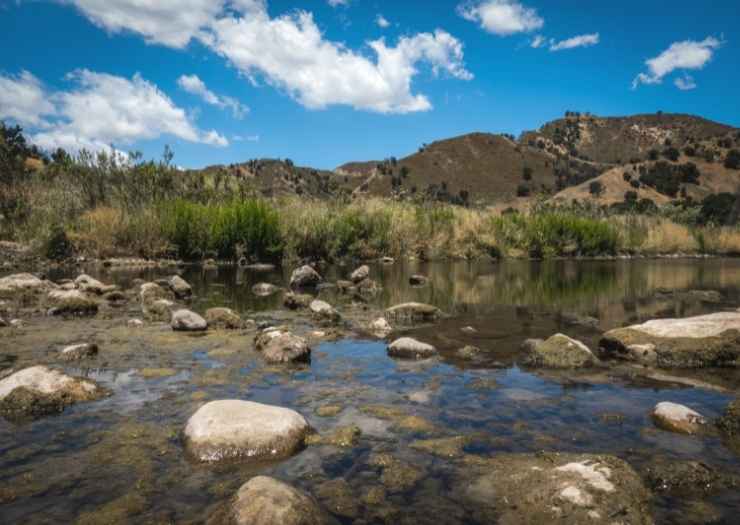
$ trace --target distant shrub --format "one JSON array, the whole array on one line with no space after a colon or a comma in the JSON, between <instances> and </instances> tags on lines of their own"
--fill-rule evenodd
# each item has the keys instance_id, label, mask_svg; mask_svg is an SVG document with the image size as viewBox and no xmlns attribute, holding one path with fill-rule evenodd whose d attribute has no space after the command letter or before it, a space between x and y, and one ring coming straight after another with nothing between
<instances>
[{"instance_id":1,"label":"distant shrub","mask_svg":"<svg viewBox=\"0 0 740 525\"><path fill-rule=\"evenodd\" d=\"M737 198L734 194L726 193L712 194L703 200L698 220L699 224L731 225L737 223L737 214L736 210Z\"/></svg>"},{"instance_id":2,"label":"distant shrub","mask_svg":"<svg viewBox=\"0 0 740 525\"><path fill-rule=\"evenodd\" d=\"M688 183L695 184L698 180L700 173L696 165L692 163L688 163L676 166L663 161L658 161L641 174L640 178L640 182L655 189L662 194L674 197L677 195L683 183Z\"/></svg>"},{"instance_id":3,"label":"distant shrub","mask_svg":"<svg viewBox=\"0 0 740 525\"><path fill-rule=\"evenodd\" d=\"M654 149L650 149L648 153L648 159L652 161L658 160L659 154L658 150Z\"/></svg>"},{"instance_id":4,"label":"distant shrub","mask_svg":"<svg viewBox=\"0 0 740 525\"><path fill-rule=\"evenodd\" d=\"M639 180L635 179L631 179L633 180L630 180L630 184L633 188L638 189L639 189L641 185Z\"/></svg>"},{"instance_id":5,"label":"distant shrub","mask_svg":"<svg viewBox=\"0 0 740 525\"><path fill-rule=\"evenodd\" d=\"M638 196L637 192L633 191L626 191L624 197L625 202L630 203L636 203L638 198Z\"/></svg>"},{"instance_id":6,"label":"distant shrub","mask_svg":"<svg viewBox=\"0 0 740 525\"><path fill-rule=\"evenodd\" d=\"M662 153L664 157L673 162L675 162L679 159L680 155L680 153L678 149L674 147L668 147Z\"/></svg>"},{"instance_id":7,"label":"distant shrub","mask_svg":"<svg viewBox=\"0 0 740 525\"><path fill-rule=\"evenodd\" d=\"M628 173L624 173L623 176L623 180L626 182L630 182L632 179L632 175Z\"/></svg>"},{"instance_id":8,"label":"distant shrub","mask_svg":"<svg viewBox=\"0 0 740 525\"><path fill-rule=\"evenodd\" d=\"M520 197L526 197L530 195L530 187L524 184L520 184L517 188L517 196Z\"/></svg>"},{"instance_id":9,"label":"distant shrub","mask_svg":"<svg viewBox=\"0 0 740 525\"><path fill-rule=\"evenodd\" d=\"M530 181L532 178L533 171L531 167L525 166L522 171L522 176L524 181Z\"/></svg>"},{"instance_id":10,"label":"distant shrub","mask_svg":"<svg viewBox=\"0 0 740 525\"><path fill-rule=\"evenodd\" d=\"M603 193L604 189L604 188L603 184L599 181L592 181L589 185L589 190L590 194L591 194L598 197L599 196Z\"/></svg>"},{"instance_id":11,"label":"distant shrub","mask_svg":"<svg viewBox=\"0 0 740 525\"><path fill-rule=\"evenodd\" d=\"M731 149L727 154L724 162L724 166L729 169L740 169L740 151L735 149Z\"/></svg>"}]
</instances>

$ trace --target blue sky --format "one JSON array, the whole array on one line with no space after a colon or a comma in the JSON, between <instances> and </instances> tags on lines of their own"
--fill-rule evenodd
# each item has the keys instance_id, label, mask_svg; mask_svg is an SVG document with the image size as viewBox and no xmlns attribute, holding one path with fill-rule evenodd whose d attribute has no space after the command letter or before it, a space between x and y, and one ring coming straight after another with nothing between
<instances>
[{"instance_id":1,"label":"blue sky","mask_svg":"<svg viewBox=\"0 0 740 525\"><path fill-rule=\"evenodd\" d=\"M661 1L507 0L446 1L314 0L301 2L248 0L159 0L156 8L143 10L135 0L70 0L59 2L0 0L0 95L0 118L22 123L30 138L43 146L104 148L112 142L119 150L140 150L148 157L157 157L167 143L175 150L175 163L189 168L261 157L289 157L299 164L330 169L346 161L401 157L415 151L422 143L474 131L518 133L560 116L567 108L610 116L655 111L691 113L740 127L738 96L740 45L734 31L740 18L738 1L686 2ZM380 14L388 24L377 24Z\"/></svg>"}]
</instances>

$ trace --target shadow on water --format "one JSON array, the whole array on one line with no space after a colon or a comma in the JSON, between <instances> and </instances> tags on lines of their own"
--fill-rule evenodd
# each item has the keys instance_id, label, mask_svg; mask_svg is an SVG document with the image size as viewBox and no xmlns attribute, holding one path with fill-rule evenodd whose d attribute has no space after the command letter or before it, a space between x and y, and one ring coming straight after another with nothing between
<instances>
[{"instance_id":1,"label":"shadow on water","mask_svg":"<svg viewBox=\"0 0 740 525\"><path fill-rule=\"evenodd\" d=\"M139 314L136 304L109 318L73 321L36 319L1 349L0 368L56 363L52 351L63 344L93 338L102 348L94 368L66 368L70 373L89 376L111 389L115 395L97 403L77 405L60 415L18 425L0 421L0 523L78 522L83 523L202 523L251 476L267 473L314 493L341 524L363 517L362 523L415 522L422 516L436 515L435 523L477 523L461 494L466 465L460 458L444 458L424 453L410 445L420 438L468 436L461 454L488 455L542 450L615 454L640 471L654 459L696 460L726 471L740 471L740 447L715 436L680 436L655 429L648 412L661 400L686 404L711 418L718 416L740 388L740 376L734 370L673 372L652 379L616 369L561 373L528 370L520 364L522 340L563 332L594 346L604 330L658 317L682 317L740 307L740 260L696 260L405 263L371 266L372 275L383 287L378 295L360 300L327 287L318 294L344 312L357 307L367 319L389 306L409 300L435 304L448 315L435 325L416 327L407 333L440 348L440 359L407 363L387 358L385 341L365 337L361 330L351 330L339 340L315 345L311 365L297 368L267 367L252 349L253 334L210 333L201 339L174 334L164 325L150 325L139 331L125 329L125 319ZM290 459L271 464L210 466L194 465L184 455L180 433L188 417L206 400L238 398L291 407L303 413L320 434L355 424L363 433L354 447L312 446ZM262 299L250 292L255 283L266 282L285 287L290 275L286 269L260 273L229 266L215 270L186 268L182 276L194 286L192 309L201 312L212 306L229 306L245 316L262 316L312 326L309 319L288 316L282 309L282 292ZM737 492L721 491L690 498L705 505L705 511L680 511L688 502L660 494L653 501L657 523L732 522L740 507ZM362 496L381 483L372 455L385 452L419 473L411 485L386 491L382 503L367 503ZM135 278L153 279L167 275L156 271L101 271L95 276L127 289ZM343 478L356 509L338 513L327 482ZM456 350L467 344L481 348L483 357L470 363L457 357ZM347 277L353 267L322 268L328 283ZM428 283L415 288L408 283L410 274L425 274ZM330 417L318 417L317 408L337 406ZM408 415L424 424L408 425Z\"/></svg>"}]
</instances>

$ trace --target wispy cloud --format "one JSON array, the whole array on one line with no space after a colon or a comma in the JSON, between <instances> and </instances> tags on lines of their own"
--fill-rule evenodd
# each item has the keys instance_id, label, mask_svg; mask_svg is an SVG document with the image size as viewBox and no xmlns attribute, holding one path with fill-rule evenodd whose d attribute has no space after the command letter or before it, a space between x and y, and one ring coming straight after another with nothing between
<instances>
[{"instance_id":1,"label":"wispy cloud","mask_svg":"<svg viewBox=\"0 0 740 525\"><path fill-rule=\"evenodd\" d=\"M198 96L205 102L211 105L224 109L230 109L234 117L238 119L242 119L249 112L249 108L232 97L217 95L207 88L204 82L196 75L183 75L178 78L178 85L185 91Z\"/></svg>"},{"instance_id":2,"label":"wispy cloud","mask_svg":"<svg viewBox=\"0 0 740 525\"><path fill-rule=\"evenodd\" d=\"M558 42L551 42L549 49L550 51L554 52L571 49L582 47L588 47L596 45L600 42L600 37L599 33L594 33L592 34L587 34L575 36Z\"/></svg>"},{"instance_id":3,"label":"wispy cloud","mask_svg":"<svg viewBox=\"0 0 740 525\"><path fill-rule=\"evenodd\" d=\"M379 27L383 28L387 28L390 26L390 22L381 14L378 14L376 18L376 23Z\"/></svg>"},{"instance_id":4,"label":"wispy cloud","mask_svg":"<svg viewBox=\"0 0 740 525\"><path fill-rule=\"evenodd\" d=\"M721 41L713 37L708 37L702 41L694 41L688 40L671 44L668 48L657 56L646 61L648 72L638 74L633 81L631 88L635 89L641 84L660 84L664 77L677 70L700 70L712 59L715 51L721 47ZM686 86L692 85L691 89L697 87L692 79ZM676 87L682 88L676 83Z\"/></svg>"}]
</instances>

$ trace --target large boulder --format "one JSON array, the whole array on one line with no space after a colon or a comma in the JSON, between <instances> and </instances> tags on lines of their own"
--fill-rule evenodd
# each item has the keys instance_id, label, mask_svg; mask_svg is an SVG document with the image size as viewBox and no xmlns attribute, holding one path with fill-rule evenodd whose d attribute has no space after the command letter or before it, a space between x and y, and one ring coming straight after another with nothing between
<instances>
[{"instance_id":1,"label":"large boulder","mask_svg":"<svg viewBox=\"0 0 740 525\"><path fill-rule=\"evenodd\" d=\"M670 402L660 402L654 408L651 415L656 425L661 428L668 431L685 434L698 434L705 428L707 421L701 414L683 405Z\"/></svg>"},{"instance_id":2,"label":"large boulder","mask_svg":"<svg viewBox=\"0 0 740 525\"><path fill-rule=\"evenodd\" d=\"M269 329L259 333L255 340L255 347L261 353L267 362L278 364L283 363L304 362L310 362L311 350L304 339L289 332L278 329Z\"/></svg>"},{"instance_id":3,"label":"large boulder","mask_svg":"<svg viewBox=\"0 0 740 525\"><path fill-rule=\"evenodd\" d=\"M303 416L290 409L239 400L220 400L207 403L195 412L188 421L184 431L185 446L191 456L202 462L215 462L227 460L251 460L255 461L288 457L303 448L305 438L312 430Z\"/></svg>"},{"instance_id":4,"label":"large boulder","mask_svg":"<svg viewBox=\"0 0 740 525\"><path fill-rule=\"evenodd\" d=\"M581 342L562 334L556 334L544 341L536 340L529 340L524 343L523 348L525 352L524 362L526 365L547 368L574 368L587 367L596 364L598 360L587 346Z\"/></svg>"},{"instance_id":5,"label":"large boulder","mask_svg":"<svg viewBox=\"0 0 740 525\"><path fill-rule=\"evenodd\" d=\"M27 292L43 292L51 290L57 287L54 283L39 278L29 273L19 273L0 278L0 297L12 297L18 293Z\"/></svg>"},{"instance_id":6,"label":"large boulder","mask_svg":"<svg viewBox=\"0 0 740 525\"><path fill-rule=\"evenodd\" d=\"M334 323L339 322L341 319L339 312L327 302L319 300L314 300L310 303L309 308L314 315L321 320Z\"/></svg>"},{"instance_id":7,"label":"large boulder","mask_svg":"<svg viewBox=\"0 0 740 525\"><path fill-rule=\"evenodd\" d=\"M33 417L62 412L64 408L75 403L94 400L106 395L107 391L92 381L80 378L71 377L60 372L43 366L34 366L16 372L0 381L0 414L8 418Z\"/></svg>"},{"instance_id":8,"label":"large boulder","mask_svg":"<svg viewBox=\"0 0 740 525\"><path fill-rule=\"evenodd\" d=\"M406 359L425 359L437 355L437 351L434 346L421 342L409 337L402 337L394 341L388 346L387 350L388 356Z\"/></svg>"},{"instance_id":9,"label":"large boulder","mask_svg":"<svg viewBox=\"0 0 740 525\"><path fill-rule=\"evenodd\" d=\"M307 494L273 478L263 476L259 476L251 479L241 487L232 502L230 510L231 517L230 521L236 525L323 525L328 523L327 517L313 498Z\"/></svg>"},{"instance_id":10,"label":"large boulder","mask_svg":"<svg viewBox=\"0 0 740 525\"><path fill-rule=\"evenodd\" d=\"M80 274L74 281L75 286L80 290L87 293L91 293L99 295L115 290L116 287L112 285L106 285L86 274Z\"/></svg>"},{"instance_id":11,"label":"large boulder","mask_svg":"<svg viewBox=\"0 0 740 525\"><path fill-rule=\"evenodd\" d=\"M199 332L207 330L209 324L201 316L189 310L182 309L172 313L171 325L173 330L177 331L194 332Z\"/></svg>"},{"instance_id":12,"label":"large boulder","mask_svg":"<svg viewBox=\"0 0 740 525\"><path fill-rule=\"evenodd\" d=\"M178 299L184 299L188 298L192 296L192 288L190 284L178 275L174 275L169 279L168 284L169 287Z\"/></svg>"},{"instance_id":13,"label":"large boulder","mask_svg":"<svg viewBox=\"0 0 740 525\"><path fill-rule=\"evenodd\" d=\"M385 312L385 317L389 322L406 323L433 322L437 320L441 315L441 311L436 307L428 304L413 302L408 302L388 308Z\"/></svg>"},{"instance_id":14,"label":"large boulder","mask_svg":"<svg viewBox=\"0 0 740 525\"><path fill-rule=\"evenodd\" d=\"M223 307L209 308L205 313L205 319L209 327L232 330L241 328L243 324L241 317L231 309Z\"/></svg>"},{"instance_id":15,"label":"large boulder","mask_svg":"<svg viewBox=\"0 0 740 525\"><path fill-rule=\"evenodd\" d=\"M300 288L315 287L322 281L322 277L311 266L305 265L296 269L292 273L290 281L290 286L293 288Z\"/></svg>"},{"instance_id":16,"label":"large boulder","mask_svg":"<svg viewBox=\"0 0 740 525\"><path fill-rule=\"evenodd\" d=\"M640 349L649 350L647 363L654 363L657 367L672 368L728 367L740 367L740 312L722 312L702 316L680 319L664 319L652 320L642 324L611 330L604 335L600 342L600 348L605 356L632 360Z\"/></svg>"},{"instance_id":17,"label":"large boulder","mask_svg":"<svg viewBox=\"0 0 740 525\"><path fill-rule=\"evenodd\" d=\"M53 306L49 313L56 315L70 315L83 316L96 314L99 306L97 301L79 290L51 290L48 295L48 299Z\"/></svg>"},{"instance_id":18,"label":"large boulder","mask_svg":"<svg viewBox=\"0 0 740 525\"><path fill-rule=\"evenodd\" d=\"M518 523L542 524L549 523L565 523L577 525L621 523L635 525L652 525L649 502L650 496L637 473L624 461L613 456L581 454L501 454L481 462L479 475L474 464L469 470L470 481L465 484L465 494L477 512L482 513L478 521L509 524Z\"/></svg>"},{"instance_id":19,"label":"large boulder","mask_svg":"<svg viewBox=\"0 0 740 525\"><path fill-rule=\"evenodd\" d=\"M368 278L370 274L370 269L367 265L363 265L358 268L351 273L350 278L351 281L356 284L361 282Z\"/></svg>"}]
</instances>

